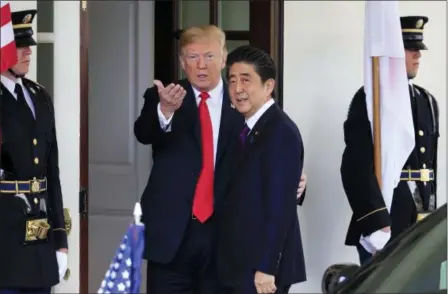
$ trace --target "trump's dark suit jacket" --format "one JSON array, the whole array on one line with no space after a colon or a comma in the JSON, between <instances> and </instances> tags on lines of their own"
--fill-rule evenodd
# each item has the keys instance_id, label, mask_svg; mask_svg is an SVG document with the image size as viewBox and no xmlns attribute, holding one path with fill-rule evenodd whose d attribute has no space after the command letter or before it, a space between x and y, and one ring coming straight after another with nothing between
<instances>
[{"instance_id":1,"label":"trump's dark suit jacket","mask_svg":"<svg viewBox=\"0 0 448 294\"><path fill-rule=\"evenodd\" d=\"M187 228L192 216L192 205L196 184L202 167L200 124L196 99L190 83L185 79L178 83L183 86L187 93L181 106L175 113L171 122L171 132L165 132L161 129L157 111L159 100L158 92L156 87L149 88L144 95L145 101L142 111L134 126L134 132L138 141L143 144L151 144L153 153L153 164L147 185L141 199L143 215L143 221L146 226L145 232L146 236L144 257L149 260L161 263L169 263L179 250ZM228 151L239 131L244 125L244 118L231 107L227 87L224 83L224 93L215 167L214 198L214 220L219 212L225 189L228 185L230 174L231 155Z\"/></svg>"},{"instance_id":2,"label":"trump's dark suit jacket","mask_svg":"<svg viewBox=\"0 0 448 294\"><path fill-rule=\"evenodd\" d=\"M276 285L288 285L306 280L305 264L296 205L297 189L303 166L304 150L300 133L296 125L275 103L262 115L249 134L243 151L240 146L235 146L235 163L232 180L227 191L219 227L218 258L218 274L223 285L233 287L253 282L255 272L259 271L276 276Z\"/></svg>"}]
</instances>

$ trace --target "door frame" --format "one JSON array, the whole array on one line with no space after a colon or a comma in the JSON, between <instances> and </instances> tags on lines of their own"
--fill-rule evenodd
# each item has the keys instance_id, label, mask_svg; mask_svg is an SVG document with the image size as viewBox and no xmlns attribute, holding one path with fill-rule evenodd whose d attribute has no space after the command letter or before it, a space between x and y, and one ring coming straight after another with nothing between
<instances>
[{"instance_id":1,"label":"door frame","mask_svg":"<svg viewBox=\"0 0 448 294\"><path fill-rule=\"evenodd\" d=\"M80 1L80 88L80 189L79 193L80 197L79 202L80 224L80 243L79 247L80 261L80 271L79 275L80 279L80 285L79 289L81 294L88 294L89 278L89 248L88 203L88 184L89 174L88 169L89 165L88 148L88 139L89 135L88 124L88 100L89 86L88 63L89 33L88 13L87 6L87 1Z\"/></svg>"},{"instance_id":2,"label":"door frame","mask_svg":"<svg viewBox=\"0 0 448 294\"><path fill-rule=\"evenodd\" d=\"M250 17L250 27L249 31L231 31L225 30L227 41L232 40L251 40L251 45L261 48L268 52L272 57L277 67L277 85L275 91L275 98L279 105L283 108L283 82L284 20L284 0L273 0L263 1L250 1L250 15L259 17ZM189 1L187 0L171 0L169 1L155 1L155 15L154 19L156 26L155 34L154 67L155 78L159 79L164 83L169 83L178 80L179 65L178 58L178 40L182 31L179 27L178 19L179 1ZM210 24L218 25L218 14L219 0L209 0L209 6ZM260 18L267 20L260 23ZM267 30L270 36L266 38ZM166 32L172 32L168 35Z\"/></svg>"},{"instance_id":3,"label":"door frame","mask_svg":"<svg viewBox=\"0 0 448 294\"><path fill-rule=\"evenodd\" d=\"M81 294L88 294L89 284L89 225L88 214L89 168L89 131L88 127L89 119L89 110L88 106L89 96L89 78L88 71L89 49L89 27L87 1L83 0L80 3L80 131L80 185L79 190L80 236L79 255L80 253L79 281L80 285L79 290ZM257 29L252 32L252 28L259 28L259 23L255 24L255 17L250 22L251 31L226 31L227 40L246 40L250 38L254 40L253 45L264 49L273 57L277 67L277 87L276 99L281 107L283 103L282 91L283 75L283 32L284 0L271 0L269 1L261 1L258 7L254 6L251 0L251 14L263 11L269 21L264 22L264 30L270 29L270 37L267 44L263 34L257 34ZM154 77L163 81L174 81L172 68L177 71L178 58L177 53L177 41L175 37L179 32L173 18L176 10L175 5L179 0L155 1L154 24L157 24L154 33L155 40L161 39L161 35L168 35L170 39L165 38L165 42L154 42L154 56L160 56L154 60ZM216 25L218 21L218 16L214 7L218 7L218 0L210 0L211 7L210 21ZM157 11L157 7L163 7L167 8L171 16L167 19ZM170 56L169 59L159 57L161 56ZM170 31L174 33L170 35L165 32Z\"/></svg>"}]
</instances>

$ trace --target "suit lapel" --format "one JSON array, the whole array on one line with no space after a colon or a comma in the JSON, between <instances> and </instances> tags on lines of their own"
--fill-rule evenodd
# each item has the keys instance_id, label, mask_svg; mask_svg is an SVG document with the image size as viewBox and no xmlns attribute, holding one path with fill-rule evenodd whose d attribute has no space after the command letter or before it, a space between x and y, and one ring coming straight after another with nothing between
<instances>
[{"instance_id":1,"label":"suit lapel","mask_svg":"<svg viewBox=\"0 0 448 294\"><path fill-rule=\"evenodd\" d=\"M199 119L199 113L195 95L191 85L187 80L184 80L180 83L187 92L182 105L179 111L184 121L176 121L181 124L186 123L187 125L187 129L192 130L198 144L201 146L201 133ZM184 126L178 126L182 128ZM176 118L173 119L176 120Z\"/></svg>"},{"instance_id":2,"label":"suit lapel","mask_svg":"<svg viewBox=\"0 0 448 294\"><path fill-rule=\"evenodd\" d=\"M45 121L41 117L46 111L45 107L47 107L45 97L38 97L37 94L42 92L36 92L35 88L29 83L24 80L24 85L28 92L31 98L34 108L35 117L35 121L37 132L42 135L45 131Z\"/></svg>"},{"instance_id":3,"label":"suit lapel","mask_svg":"<svg viewBox=\"0 0 448 294\"><path fill-rule=\"evenodd\" d=\"M235 115L239 115L231 106L227 86L224 82L223 89L223 95L220 124L216 160L216 164L221 159L227 146L231 140L232 136L233 127L235 123ZM184 117L189 129L194 131L193 132L199 147L201 148L201 127L199 117L199 111L195 95L191 85L186 79L182 84L187 93L181 108L182 117Z\"/></svg>"},{"instance_id":4,"label":"suit lapel","mask_svg":"<svg viewBox=\"0 0 448 294\"><path fill-rule=\"evenodd\" d=\"M2 99L0 107L1 106L2 108L4 103L10 104L16 106L17 102L17 101L9 90L1 83L0 84L1 85L0 94Z\"/></svg>"},{"instance_id":5,"label":"suit lapel","mask_svg":"<svg viewBox=\"0 0 448 294\"><path fill-rule=\"evenodd\" d=\"M25 109L23 107L19 107L19 104L17 100L9 90L2 84L2 109L3 107L9 112L14 112L14 117L19 121L29 127L30 126L34 126L35 122L35 121L31 114L31 110Z\"/></svg>"},{"instance_id":6,"label":"suit lapel","mask_svg":"<svg viewBox=\"0 0 448 294\"><path fill-rule=\"evenodd\" d=\"M271 122L280 114L280 110L276 104L274 104L262 115L253 128L246 139L244 148L241 152L243 153L239 157L238 168L242 164L252 150L254 150L267 136L272 126Z\"/></svg>"},{"instance_id":7,"label":"suit lapel","mask_svg":"<svg viewBox=\"0 0 448 294\"><path fill-rule=\"evenodd\" d=\"M38 104L39 104L36 100L36 92L34 88L29 86L29 85L24 79L23 81L23 85L27 92L28 92L32 102L34 110L35 121L37 122L38 119L40 114L41 114L40 109ZM32 113L31 109L30 112Z\"/></svg>"},{"instance_id":8,"label":"suit lapel","mask_svg":"<svg viewBox=\"0 0 448 294\"><path fill-rule=\"evenodd\" d=\"M236 116L239 115L231 106L227 85L224 82L224 88L222 105L220 125L218 141L216 160L217 165L227 147L233 135L234 125L237 124Z\"/></svg>"}]
</instances>

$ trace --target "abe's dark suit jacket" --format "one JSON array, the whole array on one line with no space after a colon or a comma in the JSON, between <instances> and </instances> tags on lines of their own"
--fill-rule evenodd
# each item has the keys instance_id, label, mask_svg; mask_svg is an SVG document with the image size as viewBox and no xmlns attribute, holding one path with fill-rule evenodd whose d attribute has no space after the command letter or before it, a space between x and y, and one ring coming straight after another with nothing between
<instances>
[{"instance_id":1,"label":"abe's dark suit jacket","mask_svg":"<svg viewBox=\"0 0 448 294\"><path fill-rule=\"evenodd\" d=\"M296 204L298 186L303 166L304 150L300 133L296 125L275 103L262 115L249 134L243 151L239 145L235 145L234 168L219 224L218 255L218 271L220 279L223 285L233 287L252 282L256 271L276 276L276 285L288 285L306 280L305 264Z\"/></svg>"}]
</instances>

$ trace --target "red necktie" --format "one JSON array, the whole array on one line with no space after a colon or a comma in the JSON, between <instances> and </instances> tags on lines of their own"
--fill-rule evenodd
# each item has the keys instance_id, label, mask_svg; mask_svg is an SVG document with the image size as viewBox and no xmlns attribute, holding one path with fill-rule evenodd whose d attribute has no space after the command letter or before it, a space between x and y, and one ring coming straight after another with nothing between
<instances>
[{"instance_id":1,"label":"red necktie","mask_svg":"<svg viewBox=\"0 0 448 294\"><path fill-rule=\"evenodd\" d=\"M213 137L213 133L210 115L206 101L210 96L207 92L203 92L199 95L201 99L199 106L199 114L201 130L202 161L202 168L196 188L193 204L193 215L202 223L206 221L213 213L213 193L214 189L213 185L214 175L214 160Z\"/></svg>"}]
</instances>

